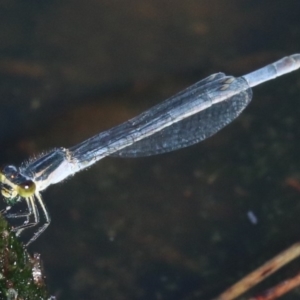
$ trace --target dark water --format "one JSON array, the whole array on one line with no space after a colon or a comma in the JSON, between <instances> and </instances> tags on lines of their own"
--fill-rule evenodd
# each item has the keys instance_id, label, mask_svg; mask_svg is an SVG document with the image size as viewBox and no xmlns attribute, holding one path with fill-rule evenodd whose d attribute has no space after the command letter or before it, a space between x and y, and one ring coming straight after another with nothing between
<instances>
[{"instance_id":1,"label":"dark water","mask_svg":"<svg viewBox=\"0 0 300 300\"><path fill-rule=\"evenodd\" d=\"M109 158L62 184L49 188L43 195L52 217L52 224L39 240L30 247L30 251L41 253L51 293L59 299L173 299L211 299L248 272L299 240L300 187L299 124L300 75L299 71L254 89L253 101L239 119L212 138L198 145L173 153L148 158L130 159ZM300 49L300 2L296 0L284 1L223 0L207 1L150 0L100 1L4 1L0 2L0 117L1 163L19 162L35 154L56 146L71 146L96 133L119 123L213 72L222 71L235 75L246 73ZM300 271L299 260L256 288L256 293ZM254 225L247 216L249 212L254 213L258 221ZM283 299L296 299L298 293L294 291Z\"/></svg>"}]
</instances>

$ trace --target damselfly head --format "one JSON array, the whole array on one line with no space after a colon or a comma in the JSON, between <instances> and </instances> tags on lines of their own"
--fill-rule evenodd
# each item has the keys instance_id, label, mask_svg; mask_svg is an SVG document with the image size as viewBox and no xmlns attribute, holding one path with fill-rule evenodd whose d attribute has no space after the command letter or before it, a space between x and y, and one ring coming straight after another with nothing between
<instances>
[{"instance_id":1,"label":"damselfly head","mask_svg":"<svg viewBox=\"0 0 300 300\"><path fill-rule=\"evenodd\" d=\"M4 166L0 171L0 185L1 183L0 190L2 195L7 201L11 201L15 202L20 197L26 198L31 196L35 193L36 189L35 183L22 175L16 167L12 165Z\"/></svg>"}]
</instances>

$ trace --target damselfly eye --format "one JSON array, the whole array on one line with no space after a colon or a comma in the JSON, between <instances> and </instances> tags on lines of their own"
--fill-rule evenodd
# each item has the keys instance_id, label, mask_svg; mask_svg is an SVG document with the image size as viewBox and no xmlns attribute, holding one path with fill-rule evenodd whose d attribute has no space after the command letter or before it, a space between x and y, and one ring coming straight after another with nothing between
<instances>
[{"instance_id":1,"label":"damselfly eye","mask_svg":"<svg viewBox=\"0 0 300 300\"><path fill-rule=\"evenodd\" d=\"M26 198L31 196L35 193L36 187L35 183L29 180L27 181L25 181L25 182L18 185L17 186L17 191L20 196Z\"/></svg>"},{"instance_id":2,"label":"damselfly eye","mask_svg":"<svg viewBox=\"0 0 300 300\"><path fill-rule=\"evenodd\" d=\"M12 165L8 165L3 168L2 168L1 172L6 178L12 180L10 179L14 179L18 174L18 171L16 167Z\"/></svg>"}]
</instances>

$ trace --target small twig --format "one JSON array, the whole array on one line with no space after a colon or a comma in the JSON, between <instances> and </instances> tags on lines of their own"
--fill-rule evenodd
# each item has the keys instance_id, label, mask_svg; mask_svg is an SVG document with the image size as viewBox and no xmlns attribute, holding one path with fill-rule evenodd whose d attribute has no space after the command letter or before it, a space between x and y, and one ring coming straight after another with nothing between
<instances>
[{"instance_id":1,"label":"small twig","mask_svg":"<svg viewBox=\"0 0 300 300\"><path fill-rule=\"evenodd\" d=\"M256 285L263 280L288 263L292 260L296 258L300 255L300 243L296 243L260 267L253 272L244 277L244 278L232 286L216 298L214 300L230 300L234 299L251 288ZM253 298L257 300L261 298ZM270 298L262 298L264 300ZM269 299L275 299L274 297Z\"/></svg>"}]
</instances>

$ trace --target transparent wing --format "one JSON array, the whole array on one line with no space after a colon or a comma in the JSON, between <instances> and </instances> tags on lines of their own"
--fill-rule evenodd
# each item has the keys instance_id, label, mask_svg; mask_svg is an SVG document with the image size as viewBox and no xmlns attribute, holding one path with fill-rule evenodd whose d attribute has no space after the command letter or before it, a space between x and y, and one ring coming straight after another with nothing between
<instances>
[{"instance_id":1,"label":"transparent wing","mask_svg":"<svg viewBox=\"0 0 300 300\"><path fill-rule=\"evenodd\" d=\"M226 76L222 73L218 73L208 77L205 79L196 83L187 89L142 113L136 117L113 128L99 134L69 149L72 156L80 169L85 168L102 158L109 155L120 156L144 156L162 153L173 150L185 147L202 140L212 135L234 119L247 105L251 99L252 94L249 85L243 77L235 78L231 76Z\"/></svg>"}]
</instances>

